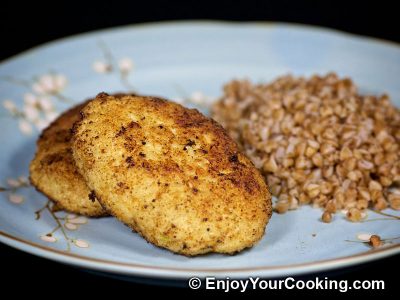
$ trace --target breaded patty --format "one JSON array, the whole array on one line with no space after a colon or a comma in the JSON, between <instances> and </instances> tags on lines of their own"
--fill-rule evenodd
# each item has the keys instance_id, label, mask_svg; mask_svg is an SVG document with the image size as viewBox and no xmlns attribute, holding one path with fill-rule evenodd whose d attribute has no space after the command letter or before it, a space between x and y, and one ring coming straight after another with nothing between
<instances>
[{"instance_id":1,"label":"breaded patty","mask_svg":"<svg viewBox=\"0 0 400 300\"><path fill-rule=\"evenodd\" d=\"M271 214L271 196L262 177L247 157L238 151L237 144L231 139L220 125L195 110L161 99L149 97L124 97L119 100L102 92L82 110L82 120L75 124L72 144L73 154L77 167L91 189L106 210L155 245L186 255L197 255L209 252L234 253L253 245L263 236L265 228Z\"/></svg>"},{"instance_id":2,"label":"breaded patty","mask_svg":"<svg viewBox=\"0 0 400 300\"><path fill-rule=\"evenodd\" d=\"M79 111L88 103L86 102L76 106L60 115L53 123L42 132L37 142L37 151L30 165L30 180L33 185L55 203L57 208L82 215L98 217L106 215L100 204L90 195L90 191L83 178L76 169L70 145L71 135L71 127L79 119Z\"/></svg>"},{"instance_id":3,"label":"breaded patty","mask_svg":"<svg viewBox=\"0 0 400 300\"><path fill-rule=\"evenodd\" d=\"M37 150L35 156L30 165L30 180L37 190L44 194L55 203L55 209L60 210L64 210L75 213L92 217L99 217L108 215L102 208L88 188L83 178L77 170L72 156L72 152L70 142L72 136L71 129L74 123L80 120L80 110L91 100L88 100L71 108L63 113L42 132L37 142ZM122 93L116 93L113 97L120 98L127 94Z\"/></svg>"}]
</instances>

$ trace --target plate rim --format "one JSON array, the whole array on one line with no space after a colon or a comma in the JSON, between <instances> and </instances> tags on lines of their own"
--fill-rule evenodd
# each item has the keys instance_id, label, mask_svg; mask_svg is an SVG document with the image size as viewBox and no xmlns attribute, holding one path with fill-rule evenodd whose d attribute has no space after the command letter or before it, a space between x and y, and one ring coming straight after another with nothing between
<instances>
[{"instance_id":1,"label":"plate rim","mask_svg":"<svg viewBox=\"0 0 400 300\"><path fill-rule=\"evenodd\" d=\"M320 271L326 271L351 266L376 260L400 253L400 244L396 244L351 255L336 258L303 263L286 265L238 268L210 269L181 268L171 267L160 267L148 265L143 265L136 263L120 262L104 259L94 258L49 247L17 237L0 230L0 241L9 246L42 257L55 261L64 263L80 267L120 274L129 275L137 275L147 277L186 279L193 275L204 276L211 276L241 278L259 275L266 278L305 274Z\"/></svg>"},{"instance_id":2,"label":"plate rim","mask_svg":"<svg viewBox=\"0 0 400 300\"><path fill-rule=\"evenodd\" d=\"M372 261L400 253L400 244L388 246L383 248L361 252L356 254L330 259L287 265L248 267L244 268L204 269L161 267L137 264L137 263L120 262L104 259L95 258L44 246L38 243L23 239L6 232L0 230L0 242L19 250L55 261L80 267L120 274L149 277L187 279L192 275L207 276L214 275L218 276L245 277L260 275L266 278L290 275L305 274L320 271L326 271L355 265ZM326 27L296 23L261 21L250 22L217 20L176 20L174 21L161 21L126 25L90 31L56 39L23 51L0 61L0 66L19 58L61 43L92 36L94 34L108 34L122 30L146 28L158 28L167 26L178 26L193 25L201 27L203 25L228 26L256 26L262 28L284 27L324 33L371 43L382 46L400 48L400 43L374 37L360 35Z\"/></svg>"},{"instance_id":3,"label":"plate rim","mask_svg":"<svg viewBox=\"0 0 400 300\"><path fill-rule=\"evenodd\" d=\"M267 28L279 27L279 26L295 28L300 28L304 30L314 31L336 35L348 38L396 48L400 50L400 42L398 42L381 38L353 33L334 28L327 27L316 25L306 24L294 22L268 21L239 21L229 20L207 19L197 19L193 20L166 20L123 25L92 30L63 37L54 39L32 47L10 56L4 59L0 60L0 66L13 60L31 53L45 49L49 47L57 45L58 43L72 41L76 39L83 38L96 34L106 34L122 30L164 27L165 25L170 26L177 26L192 25L199 26L204 25L243 26L255 26Z\"/></svg>"}]
</instances>

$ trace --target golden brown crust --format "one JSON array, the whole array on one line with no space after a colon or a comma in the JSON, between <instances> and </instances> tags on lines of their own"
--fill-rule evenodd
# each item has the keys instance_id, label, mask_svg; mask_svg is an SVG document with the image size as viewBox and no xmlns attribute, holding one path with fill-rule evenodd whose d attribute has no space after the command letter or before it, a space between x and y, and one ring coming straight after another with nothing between
<instances>
[{"instance_id":1,"label":"golden brown crust","mask_svg":"<svg viewBox=\"0 0 400 300\"><path fill-rule=\"evenodd\" d=\"M74 134L72 143L73 155L77 166L90 188L95 191L97 197L107 210L154 244L185 255L195 255L210 252L233 253L255 244L262 236L271 214L271 198L266 185L261 176L247 157L240 153L236 144L219 124L196 111L162 99L150 97L137 97L127 96L120 99L101 93L82 110L82 118L74 127Z\"/></svg>"},{"instance_id":2,"label":"golden brown crust","mask_svg":"<svg viewBox=\"0 0 400 300\"><path fill-rule=\"evenodd\" d=\"M72 155L72 151L70 147L71 132L70 130L74 122L79 121L79 111L88 103L86 102L76 106L65 112L44 130L37 141L37 151L30 165L30 180L33 186L39 191L45 195L60 208L70 212L93 217L106 216L105 212L97 201L92 201L89 197L90 192L84 180L77 170Z\"/></svg>"},{"instance_id":3,"label":"golden brown crust","mask_svg":"<svg viewBox=\"0 0 400 300\"><path fill-rule=\"evenodd\" d=\"M80 112L87 103L93 99L90 99L69 109L62 114L46 128L42 132L37 142L37 151L30 165L30 180L33 186L56 204L58 209L62 209L71 212L92 217L100 217L108 215L98 202L91 196L91 192L87 186L83 178L76 169L72 154L70 142L72 135L71 129L74 123L81 118ZM120 98L127 94L122 93L116 93L113 97Z\"/></svg>"}]
</instances>

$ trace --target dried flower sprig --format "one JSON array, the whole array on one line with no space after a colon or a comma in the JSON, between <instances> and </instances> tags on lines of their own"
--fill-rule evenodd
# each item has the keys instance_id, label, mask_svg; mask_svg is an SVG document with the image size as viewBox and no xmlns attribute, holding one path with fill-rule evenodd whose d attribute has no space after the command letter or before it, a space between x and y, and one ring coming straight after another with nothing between
<instances>
[{"instance_id":1,"label":"dried flower sprig","mask_svg":"<svg viewBox=\"0 0 400 300\"><path fill-rule=\"evenodd\" d=\"M56 211L55 206L49 199L43 207L35 212L36 220L40 219L43 212L47 211L56 223L56 226L49 232L40 236L41 240L46 242L53 243L59 241L55 236L56 231L60 231L67 245L66 251L70 251L72 244L80 248L87 248L91 245L85 240L73 238L69 236L68 231L74 231L78 229L80 225L86 224L89 220L87 218L82 216L78 216L74 214L67 214L63 216L59 216Z\"/></svg>"},{"instance_id":2,"label":"dried flower sprig","mask_svg":"<svg viewBox=\"0 0 400 300\"><path fill-rule=\"evenodd\" d=\"M103 59L95 61L92 66L95 72L102 74L106 74L116 72L119 74L120 81L123 86L131 93L136 92L133 86L129 80L129 76L131 72L134 68L134 64L132 60L127 57L120 59L116 59L112 53L110 49L104 41L100 40L98 43L98 45L103 54Z\"/></svg>"}]
</instances>

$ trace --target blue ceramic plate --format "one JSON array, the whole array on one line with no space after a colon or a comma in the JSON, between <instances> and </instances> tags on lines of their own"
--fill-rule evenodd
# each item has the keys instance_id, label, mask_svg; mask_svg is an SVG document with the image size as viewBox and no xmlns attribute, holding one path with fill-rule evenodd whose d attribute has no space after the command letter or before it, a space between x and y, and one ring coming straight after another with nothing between
<instances>
[{"instance_id":1,"label":"blue ceramic plate","mask_svg":"<svg viewBox=\"0 0 400 300\"><path fill-rule=\"evenodd\" d=\"M0 108L0 187L0 240L9 245L42 257L85 268L125 275L174 279L208 275L237 277L252 276L272 277L320 271L357 264L381 258L400 252L400 224L398 212L387 210L388 217L369 212L368 222L350 223L339 213L333 224L325 224L319 221L321 210L307 207L282 215L273 215L266 234L257 246L233 256L209 255L192 258L176 255L147 243L113 218L87 219L63 213L51 214L46 207L46 198L27 184L28 166L35 150L35 141L40 130L61 111L101 91L112 92L134 90L142 94L160 95L173 99L191 99L186 105L193 106L201 100L210 102L221 93L222 84L234 78L249 78L254 81L269 81L282 74L307 75L332 71L344 76L351 76L363 92L377 94L385 92L390 94L394 103L400 106L400 47L394 44L312 27L282 24L201 22L175 22L121 28L96 32L56 41L29 51L0 63L0 84L2 108ZM374 250L362 241L370 234L378 234L386 241L384 246Z\"/></svg>"}]
</instances>

